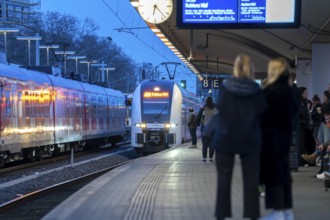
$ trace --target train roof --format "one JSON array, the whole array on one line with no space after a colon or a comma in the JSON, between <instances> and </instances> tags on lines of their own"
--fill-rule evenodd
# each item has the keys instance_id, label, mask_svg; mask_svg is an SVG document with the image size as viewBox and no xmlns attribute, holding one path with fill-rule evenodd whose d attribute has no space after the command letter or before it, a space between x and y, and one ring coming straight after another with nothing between
<instances>
[{"instance_id":1,"label":"train roof","mask_svg":"<svg viewBox=\"0 0 330 220\"><path fill-rule=\"evenodd\" d=\"M37 84L46 84L52 86L75 90L78 91L90 93L105 94L118 97L125 97L120 91L111 89L109 88L105 88L95 85L74 80L63 78L62 77L44 73L15 66L12 65L0 64L0 77L3 77L15 80L26 82L33 82Z\"/></svg>"},{"instance_id":2,"label":"train roof","mask_svg":"<svg viewBox=\"0 0 330 220\"><path fill-rule=\"evenodd\" d=\"M48 76L39 72L29 70L15 66L8 65L4 64L0 64L0 77L3 77L15 80L25 81L26 82L30 81L35 82L41 84L47 84L52 85L50 80Z\"/></svg>"}]
</instances>

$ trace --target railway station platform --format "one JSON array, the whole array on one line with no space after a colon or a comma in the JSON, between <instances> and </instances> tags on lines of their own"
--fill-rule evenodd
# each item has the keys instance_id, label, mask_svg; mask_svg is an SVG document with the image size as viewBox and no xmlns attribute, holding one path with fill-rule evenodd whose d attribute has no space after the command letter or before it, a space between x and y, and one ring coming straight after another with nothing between
<instances>
[{"instance_id":1,"label":"railway station platform","mask_svg":"<svg viewBox=\"0 0 330 220\"><path fill-rule=\"evenodd\" d=\"M216 190L216 168L214 162L202 162L201 144L199 141L197 149L189 148L190 142L160 153L141 158L117 168L95 180L74 194L46 215L43 219L47 220L60 219L77 219L82 220L86 219L137 220L201 220L214 219L214 213ZM304 167L293 173L294 214L296 220L325 220L330 218L330 192L325 192L323 181L311 177L320 168L316 167ZM233 219L243 219L241 169L239 159L236 159L232 184L232 203ZM261 214L265 215L268 211L264 209L264 198L260 196Z\"/></svg>"}]
</instances>

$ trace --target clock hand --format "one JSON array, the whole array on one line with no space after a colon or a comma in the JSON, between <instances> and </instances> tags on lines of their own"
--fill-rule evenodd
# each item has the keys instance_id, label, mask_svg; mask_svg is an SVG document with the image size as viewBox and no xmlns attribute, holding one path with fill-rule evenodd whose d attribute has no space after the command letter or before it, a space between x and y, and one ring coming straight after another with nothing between
<instances>
[{"instance_id":1,"label":"clock hand","mask_svg":"<svg viewBox=\"0 0 330 220\"><path fill-rule=\"evenodd\" d=\"M153 6L156 8L154 9L157 9L163 17L166 17L162 12L157 6L158 5Z\"/></svg>"},{"instance_id":2,"label":"clock hand","mask_svg":"<svg viewBox=\"0 0 330 220\"><path fill-rule=\"evenodd\" d=\"M157 5L154 5L153 15L154 15L157 7Z\"/></svg>"}]
</instances>

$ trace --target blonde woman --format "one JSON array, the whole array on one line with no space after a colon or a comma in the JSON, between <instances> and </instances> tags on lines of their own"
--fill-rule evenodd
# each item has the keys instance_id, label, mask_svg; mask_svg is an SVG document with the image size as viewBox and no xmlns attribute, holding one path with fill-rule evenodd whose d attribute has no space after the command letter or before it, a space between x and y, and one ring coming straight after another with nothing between
<instances>
[{"instance_id":1,"label":"blonde woman","mask_svg":"<svg viewBox=\"0 0 330 220\"><path fill-rule=\"evenodd\" d=\"M259 205L259 193L258 189L259 181L259 164L261 145L261 127L260 127L262 115L266 107L264 97L258 84L253 81L254 77L254 71L252 62L249 56L244 55L240 55L235 59L234 66L233 78L225 81L220 86L219 98L217 101L218 113L213 120L217 120L215 127L215 134L212 141L212 145L216 150L216 162L218 177L216 210L215 214L218 220L222 220L228 217L232 217L231 208L231 182L235 156L236 154L240 155L242 165L244 188L244 217L256 220L260 216Z\"/></svg>"},{"instance_id":2,"label":"blonde woman","mask_svg":"<svg viewBox=\"0 0 330 220\"><path fill-rule=\"evenodd\" d=\"M291 183L292 181L289 168L289 154L292 132L292 125L295 107L293 94L288 82L289 78L289 71L288 64L285 59L281 58L269 60L267 82L264 91L265 96L268 106L263 116L262 123L262 132L263 142L261 156L261 170L260 175L261 183L265 185L265 190L266 194L265 201L266 208L274 210L270 214L261 219L265 220L293 220L293 214L291 210L292 206L292 196Z\"/></svg>"}]
</instances>

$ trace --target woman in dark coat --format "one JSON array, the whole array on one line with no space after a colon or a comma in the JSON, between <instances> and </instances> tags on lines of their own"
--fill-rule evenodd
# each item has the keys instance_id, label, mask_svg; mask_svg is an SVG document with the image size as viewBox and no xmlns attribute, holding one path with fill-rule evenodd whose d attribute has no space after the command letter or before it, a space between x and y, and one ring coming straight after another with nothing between
<instances>
[{"instance_id":1,"label":"woman in dark coat","mask_svg":"<svg viewBox=\"0 0 330 220\"><path fill-rule=\"evenodd\" d=\"M293 215L291 210L292 206L292 193L291 184L292 180L289 168L289 154L292 132L292 128L293 116L296 106L294 106L294 99L288 82L289 74L288 63L282 58L270 60L268 67L268 73L267 84L264 90L264 92L268 106L264 114L262 122L262 133L263 141L260 168L261 166L260 175L261 183L265 185L266 199L265 197L266 209L274 209L270 214L262 219L284 219L286 220L293 219Z\"/></svg>"},{"instance_id":2,"label":"woman in dark coat","mask_svg":"<svg viewBox=\"0 0 330 220\"><path fill-rule=\"evenodd\" d=\"M316 147L315 142L312 131L312 120L310 115L309 106L309 101L307 98L308 94L307 89L306 87L299 87L301 97L301 101L299 111L299 139L300 137L299 144L299 149L298 155L305 154L310 154L314 152ZM302 166L304 165L304 161L300 161L300 165Z\"/></svg>"},{"instance_id":3,"label":"woman in dark coat","mask_svg":"<svg viewBox=\"0 0 330 220\"><path fill-rule=\"evenodd\" d=\"M244 218L256 219L260 216L259 205L259 193L258 189L259 181L259 167L261 144L261 127L260 127L262 115L266 107L266 103L259 85L253 81L254 76L253 67L250 58L245 55L239 55L236 59L234 65L234 77L225 81L220 87L219 97L217 102L218 112L211 121L214 122L215 133L212 140L212 145L216 150L216 162L218 177L216 212L216 216L218 220L231 217L231 182L234 163L235 155L239 153L241 159L244 187Z\"/></svg>"}]
</instances>

